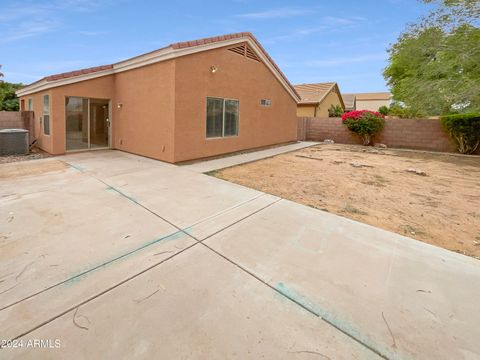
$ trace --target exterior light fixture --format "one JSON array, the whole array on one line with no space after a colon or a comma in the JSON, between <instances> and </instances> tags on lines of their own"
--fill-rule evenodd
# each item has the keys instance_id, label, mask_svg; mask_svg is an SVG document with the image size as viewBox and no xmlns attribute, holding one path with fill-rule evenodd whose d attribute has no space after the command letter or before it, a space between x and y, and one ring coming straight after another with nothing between
<instances>
[{"instance_id":1,"label":"exterior light fixture","mask_svg":"<svg viewBox=\"0 0 480 360\"><path fill-rule=\"evenodd\" d=\"M123 103L117 103L117 108L118 110L122 109L123 105Z\"/></svg>"},{"instance_id":2,"label":"exterior light fixture","mask_svg":"<svg viewBox=\"0 0 480 360\"><path fill-rule=\"evenodd\" d=\"M211 73L213 73L213 74L217 72L218 71L218 67L214 65L213 64L210 68Z\"/></svg>"}]
</instances>

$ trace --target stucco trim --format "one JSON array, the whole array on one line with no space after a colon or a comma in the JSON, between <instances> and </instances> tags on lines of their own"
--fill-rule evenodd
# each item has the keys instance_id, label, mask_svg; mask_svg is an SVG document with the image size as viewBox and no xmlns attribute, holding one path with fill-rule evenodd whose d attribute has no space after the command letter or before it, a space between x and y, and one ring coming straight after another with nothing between
<instances>
[{"instance_id":1,"label":"stucco trim","mask_svg":"<svg viewBox=\"0 0 480 360\"><path fill-rule=\"evenodd\" d=\"M21 97L51 88L88 80L100 77L122 72L187 55L233 45L238 43L247 42L250 47L253 48L262 61L268 68L296 102L300 101L299 97L293 90L282 75L276 68L264 52L251 37L247 36L234 38L191 47L176 49L171 46L113 64L113 68L88 74L84 74L69 78L50 81L45 79L27 86L21 89L16 92L17 96Z\"/></svg>"}]
</instances>

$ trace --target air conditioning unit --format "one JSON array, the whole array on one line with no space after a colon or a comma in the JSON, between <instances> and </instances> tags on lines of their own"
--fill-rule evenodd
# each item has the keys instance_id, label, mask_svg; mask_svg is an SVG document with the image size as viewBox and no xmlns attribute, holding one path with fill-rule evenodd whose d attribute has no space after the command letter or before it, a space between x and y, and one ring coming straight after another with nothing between
<instances>
[{"instance_id":1,"label":"air conditioning unit","mask_svg":"<svg viewBox=\"0 0 480 360\"><path fill-rule=\"evenodd\" d=\"M29 131L22 129L4 129L0 131L0 155L24 155L29 153Z\"/></svg>"}]
</instances>

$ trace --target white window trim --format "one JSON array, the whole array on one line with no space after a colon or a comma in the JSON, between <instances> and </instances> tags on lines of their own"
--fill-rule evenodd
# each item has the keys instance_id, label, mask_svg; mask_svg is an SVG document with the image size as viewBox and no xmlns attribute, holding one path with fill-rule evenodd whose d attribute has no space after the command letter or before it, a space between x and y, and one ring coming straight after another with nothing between
<instances>
[{"instance_id":1,"label":"white window trim","mask_svg":"<svg viewBox=\"0 0 480 360\"><path fill-rule=\"evenodd\" d=\"M42 134L45 136L50 136L52 132L52 119L50 113L51 115L51 99L50 94L44 94L42 97L42 125L41 123L42 129ZM45 115L49 115L49 132L47 135L45 132ZM45 97L48 97L48 113L45 113Z\"/></svg>"},{"instance_id":2,"label":"white window trim","mask_svg":"<svg viewBox=\"0 0 480 360\"><path fill-rule=\"evenodd\" d=\"M205 113L208 114L208 99L216 99L221 100L223 101L222 124L222 136L210 137L207 136L207 122L205 122L205 136L206 140L212 140L225 139L238 137L240 132L240 100L238 99L230 98L226 98L211 96L207 96L206 106L206 110ZM225 102L226 100L230 100L237 101L238 103L238 109L237 130L237 134L235 135L229 135L225 136Z\"/></svg>"},{"instance_id":3,"label":"white window trim","mask_svg":"<svg viewBox=\"0 0 480 360\"><path fill-rule=\"evenodd\" d=\"M263 107L271 107L272 105L272 101L271 99L267 99L265 98L260 100L260 105ZM263 103L265 100L265 104Z\"/></svg>"}]
</instances>

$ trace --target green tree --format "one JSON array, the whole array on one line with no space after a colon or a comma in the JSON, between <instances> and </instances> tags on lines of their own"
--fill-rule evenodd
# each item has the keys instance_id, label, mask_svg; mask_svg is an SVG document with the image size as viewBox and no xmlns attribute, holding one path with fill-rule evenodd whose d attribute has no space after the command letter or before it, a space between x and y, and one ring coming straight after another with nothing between
<instances>
[{"instance_id":1,"label":"green tree","mask_svg":"<svg viewBox=\"0 0 480 360\"><path fill-rule=\"evenodd\" d=\"M429 15L416 24L410 26L389 49L389 64L384 71L384 76L390 86L394 99L401 102L413 112L421 112L431 115L435 115L459 112L479 111L480 107L480 29L477 25L480 17L480 0L423 0L424 3L432 3L436 5Z\"/></svg>"},{"instance_id":2,"label":"green tree","mask_svg":"<svg viewBox=\"0 0 480 360\"><path fill-rule=\"evenodd\" d=\"M0 111L19 111L19 101L15 93L16 90L20 89L24 85L17 83L12 83L6 82L1 79L4 75L0 72ZM0 67L1 69L1 64Z\"/></svg>"},{"instance_id":3,"label":"green tree","mask_svg":"<svg viewBox=\"0 0 480 360\"><path fill-rule=\"evenodd\" d=\"M452 29L467 24L478 26L480 15L480 0L421 0L427 4L433 4L437 6L425 17L422 20L419 24L413 26L419 28L424 27L441 27L444 29Z\"/></svg>"}]
</instances>

